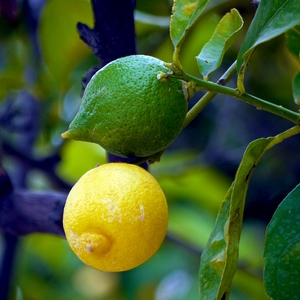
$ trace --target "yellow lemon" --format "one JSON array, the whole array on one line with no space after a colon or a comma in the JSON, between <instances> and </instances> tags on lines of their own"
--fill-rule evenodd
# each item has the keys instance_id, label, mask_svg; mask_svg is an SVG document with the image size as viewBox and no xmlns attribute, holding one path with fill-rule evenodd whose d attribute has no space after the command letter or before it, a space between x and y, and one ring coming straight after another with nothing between
<instances>
[{"instance_id":1,"label":"yellow lemon","mask_svg":"<svg viewBox=\"0 0 300 300\"><path fill-rule=\"evenodd\" d=\"M150 56L140 55L133 55L118 59L106 65L93 76L85 90L79 111L70 125L68 131L62 134L62 138L69 138L97 143L109 152L116 155L126 157L145 157L150 156L166 148L177 136L182 128L187 111L187 95L185 85L180 79L172 77L172 71L165 66L163 61Z\"/></svg>"},{"instance_id":2,"label":"yellow lemon","mask_svg":"<svg viewBox=\"0 0 300 300\"><path fill-rule=\"evenodd\" d=\"M166 233L168 221L168 209L164 193L155 178L149 173L139 166L123 163L108 163L95 168L84 174L69 192L64 210L63 224L67 240L74 253L86 264L102 271L117 272L131 269L143 263L153 256L163 242Z\"/></svg>"}]
</instances>

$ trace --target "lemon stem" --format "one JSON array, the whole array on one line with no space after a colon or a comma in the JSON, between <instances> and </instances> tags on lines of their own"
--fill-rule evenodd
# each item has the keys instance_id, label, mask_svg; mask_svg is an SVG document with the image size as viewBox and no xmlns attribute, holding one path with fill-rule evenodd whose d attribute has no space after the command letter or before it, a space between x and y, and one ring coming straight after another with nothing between
<instances>
[{"instance_id":1,"label":"lemon stem","mask_svg":"<svg viewBox=\"0 0 300 300\"><path fill-rule=\"evenodd\" d=\"M188 111L183 127L184 128L202 111L206 106L217 94L217 92L208 92ZM224 84L230 80L235 73L236 71L236 60L220 78L218 81L219 84Z\"/></svg>"},{"instance_id":2,"label":"lemon stem","mask_svg":"<svg viewBox=\"0 0 300 300\"><path fill-rule=\"evenodd\" d=\"M240 93L238 89L236 89L224 86L223 84L233 76L235 72L235 62L226 72L217 83L212 82L203 80L183 72L180 78L185 81L189 82L190 81L194 82L196 90L198 87L208 91L195 105L187 114L185 122L184 127L189 124L218 93L225 95L230 96L254 106L259 110L264 110L279 116L288 120L296 124L300 124L300 114L283 107L267 101L247 93Z\"/></svg>"}]
</instances>

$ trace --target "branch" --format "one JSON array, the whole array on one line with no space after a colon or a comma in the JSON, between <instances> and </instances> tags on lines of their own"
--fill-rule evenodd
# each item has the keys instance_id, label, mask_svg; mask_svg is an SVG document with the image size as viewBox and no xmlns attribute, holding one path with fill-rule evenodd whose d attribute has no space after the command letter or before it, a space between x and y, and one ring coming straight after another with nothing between
<instances>
[{"instance_id":1,"label":"branch","mask_svg":"<svg viewBox=\"0 0 300 300\"><path fill-rule=\"evenodd\" d=\"M12 182L0 163L0 232L14 236L20 236L37 232L55 234L55 235L64 236L64 232L62 224L63 209L64 207L67 195L66 193L50 192L35 192L24 190L13 189Z\"/></svg>"},{"instance_id":2,"label":"branch","mask_svg":"<svg viewBox=\"0 0 300 300\"><path fill-rule=\"evenodd\" d=\"M11 145L4 140L2 143L2 150L7 156L11 156L15 159L25 164L30 169L37 169L41 170L46 173L52 182L60 189L66 190L70 190L72 186L67 182L60 178L57 174L55 169L57 164L59 163L61 159L57 151L52 155L42 158L37 158Z\"/></svg>"},{"instance_id":3,"label":"branch","mask_svg":"<svg viewBox=\"0 0 300 300\"><path fill-rule=\"evenodd\" d=\"M64 232L62 224L63 209L66 201L67 194L55 192L34 192L23 190L15 190L0 199L0 230L15 236L20 236L38 232L43 233L56 234L54 235L64 236Z\"/></svg>"},{"instance_id":4,"label":"branch","mask_svg":"<svg viewBox=\"0 0 300 300\"><path fill-rule=\"evenodd\" d=\"M2 257L0 257L0 299L4 299L2 300L8 299L9 291L10 293L11 284L11 280L13 276L14 262L15 255L17 251L18 239L18 237L10 235L11 234L5 233L3 235L3 244L2 249L3 247Z\"/></svg>"},{"instance_id":5,"label":"branch","mask_svg":"<svg viewBox=\"0 0 300 300\"><path fill-rule=\"evenodd\" d=\"M99 59L101 67L114 60L121 57L131 55L136 53L134 17L134 13L135 1L129 0L93 0L92 3L94 18L94 28L92 29L85 24L79 22L77 25L77 29L81 39L90 47L93 52ZM92 76L98 69L92 68L83 81L84 88Z\"/></svg>"},{"instance_id":6,"label":"branch","mask_svg":"<svg viewBox=\"0 0 300 300\"><path fill-rule=\"evenodd\" d=\"M215 94L218 93L230 96L247 103L255 107L259 110L263 110L279 116L288 120L298 125L300 122L300 114L276 104L267 101L259 98L247 93L242 94L236 89L224 86L223 85L203 80L183 72L179 77L184 80L189 82L190 81L194 83L197 88L202 90L204 89L210 92L208 100L205 104L208 103ZM186 120L186 123L192 121L192 119Z\"/></svg>"}]
</instances>

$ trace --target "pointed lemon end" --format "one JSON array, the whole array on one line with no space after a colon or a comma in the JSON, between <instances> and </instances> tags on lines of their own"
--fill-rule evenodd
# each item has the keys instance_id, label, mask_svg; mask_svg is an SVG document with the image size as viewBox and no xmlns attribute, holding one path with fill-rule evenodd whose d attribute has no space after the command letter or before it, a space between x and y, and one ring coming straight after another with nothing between
<instances>
[{"instance_id":1,"label":"pointed lemon end","mask_svg":"<svg viewBox=\"0 0 300 300\"><path fill-rule=\"evenodd\" d=\"M64 139L71 139L71 135L69 131L67 131L63 133L62 132L61 137Z\"/></svg>"},{"instance_id":2,"label":"pointed lemon end","mask_svg":"<svg viewBox=\"0 0 300 300\"><path fill-rule=\"evenodd\" d=\"M81 234L79 238L80 242L83 247L88 253L92 253L98 255L103 255L109 251L112 245L112 243L110 239L105 235L100 233L91 233L88 232Z\"/></svg>"}]
</instances>

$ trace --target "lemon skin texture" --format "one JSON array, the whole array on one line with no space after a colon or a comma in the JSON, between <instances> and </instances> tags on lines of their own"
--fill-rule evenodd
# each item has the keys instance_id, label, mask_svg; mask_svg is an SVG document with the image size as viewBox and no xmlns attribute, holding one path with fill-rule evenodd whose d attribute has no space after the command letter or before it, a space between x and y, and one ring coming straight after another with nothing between
<instances>
[{"instance_id":1,"label":"lemon skin texture","mask_svg":"<svg viewBox=\"0 0 300 300\"><path fill-rule=\"evenodd\" d=\"M168 209L165 196L160 186L154 177L139 166L123 163L108 163L91 170L83 175L71 190L67 198L63 216L63 224L67 240L74 253L86 264L96 269L109 272L116 272L125 271L136 267L143 263L153 256L162 244L166 234L168 222Z\"/></svg>"},{"instance_id":2,"label":"lemon skin texture","mask_svg":"<svg viewBox=\"0 0 300 300\"><path fill-rule=\"evenodd\" d=\"M164 66L164 62L151 56L139 55L133 55L118 59L108 64L97 72L90 81L85 90L79 111L70 125L68 131L62 134L62 138L68 138L96 143L100 145L110 153L123 157L145 157L150 156L166 148L177 136L181 130L187 111L187 99L184 84L180 79L168 77L158 80L158 75L162 73L172 73L170 69Z\"/></svg>"}]
</instances>

